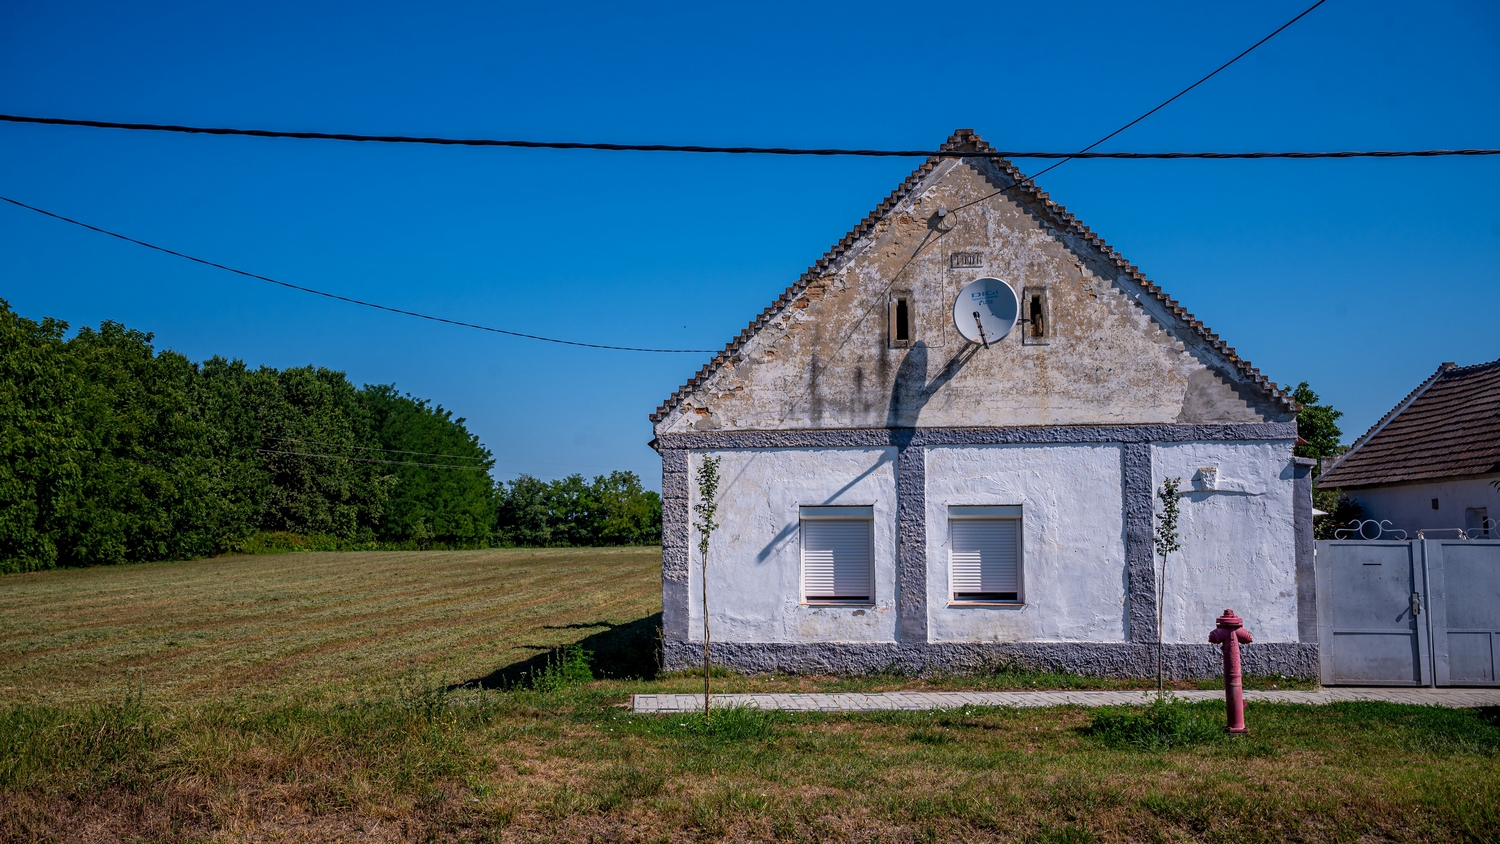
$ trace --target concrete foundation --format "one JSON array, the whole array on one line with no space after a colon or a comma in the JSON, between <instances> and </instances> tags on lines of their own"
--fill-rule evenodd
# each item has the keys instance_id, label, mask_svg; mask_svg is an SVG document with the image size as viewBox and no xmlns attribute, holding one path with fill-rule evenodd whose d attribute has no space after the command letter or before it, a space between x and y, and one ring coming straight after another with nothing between
<instances>
[{"instance_id":1,"label":"concrete foundation","mask_svg":"<svg viewBox=\"0 0 1500 844\"><path fill-rule=\"evenodd\" d=\"M831 643L714 643L711 647L711 663L749 674L865 675L888 672L908 676L928 676L933 674L991 672L1001 668L1072 673L1087 676L1154 677L1156 673L1156 646L1125 643L1050 643L1040 642L980 644L934 643L920 645ZM1257 643L1242 647L1244 672L1251 675L1281 675L1316 680L1320 673L1316 644L1288 643ZM1167 645L1164 649L1165 674L1170 679L1199 679L1222 674L1222 657L1218 646L1204 645ZM684 670L702 666L702 643L663 642L663 669Z\"/></svg>"}]
</instances>

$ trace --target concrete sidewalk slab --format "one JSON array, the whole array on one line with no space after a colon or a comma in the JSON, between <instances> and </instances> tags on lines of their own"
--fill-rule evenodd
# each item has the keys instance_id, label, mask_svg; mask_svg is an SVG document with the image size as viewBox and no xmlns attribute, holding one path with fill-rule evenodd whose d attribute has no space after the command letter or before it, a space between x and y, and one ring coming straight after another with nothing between
<instances>
[{"instance_id":1,"label":"concrete sidewalk slab","mask_svg":"<svg viewBox=\"0 0 1500 844\"><path fill-rule=\"evenodd\" d=\"M714 708L739 707L798 712L866 712L892 710L933 710L975 706L1029 707L1074 706L1089 707L1143 705L1155 697L1155 691L1125 691L901 692L810 694L713 694L712 701ZM1246 701L1320 705L1348 701L1378 701L1403 704L1466 708L1500 706L1500 688L1396 688L1344 687L1305 691L1281 690L1245 691ZM631 705L635 713L677 713L702 711L703 695L685 694L634 694ZM1223 700L1223 691L1174 691L1175 697L1190 700Z\"/></svg>"}]
</instances>

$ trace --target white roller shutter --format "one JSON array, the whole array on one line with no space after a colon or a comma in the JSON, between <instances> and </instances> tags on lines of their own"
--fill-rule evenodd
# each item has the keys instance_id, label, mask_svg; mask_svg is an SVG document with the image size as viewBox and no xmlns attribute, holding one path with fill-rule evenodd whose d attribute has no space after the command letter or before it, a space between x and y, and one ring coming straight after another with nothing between
<instances>
[{"instance_id":1,"label":"white roller shutter","mask_svg":"<svg viewBox=\"0 0 1500 844\"><path fill-rule=\"evenodd\" d=\"M1016 601L1019 594L1019 519L970 519L950 520L950 554L951 588L955 601Z\"/></svg>"},{"instance_id":2,"label":"white roller shutter","mask_svg":"<svg viewBox=\"0 0 1500 844\"><path fill-rule=\"evenodd\" d=\"M867 519L804 519L801 523L802 559L804 595L807 600L848 601L869 601L872 595L871 578L871 521Z\"/></svg>"}]
</instances>

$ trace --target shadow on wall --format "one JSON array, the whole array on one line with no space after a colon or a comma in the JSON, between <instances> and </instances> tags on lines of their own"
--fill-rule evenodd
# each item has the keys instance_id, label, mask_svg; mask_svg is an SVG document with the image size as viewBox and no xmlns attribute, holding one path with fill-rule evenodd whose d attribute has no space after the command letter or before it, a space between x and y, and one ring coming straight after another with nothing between
<instances>
[{"instance_id":1,"label":"shadow on wall","mask_svg":"<svg viewBox=\"0 0 1500 844\"><path fill-rule=\"evenodd\" d=\"M899 366L887 413L887 428L907 428L916 427L920 412L942 386L951 380L980 347L966 341L962 349L947 361L931 382L927 382L929 349L923 342L919 341L910 348Z\"/></svg>"},{"instance_id":2,"label":"shadow on wall","mask_svg":"<svg viewBox=\"0 0 1500 844\"><path fill-rule=\"evenodd\" d=\"M595 677L602 679L654 679L659 671L659 643L663 614L659 613L620 624L605 622L544 626L545 630L574 630L603 628L573 644L593 654L592 668ZM523 685L555 659L559 648L545 646L527 645L541 652L527 659L499 668L487 675L449 686L449 691L461 688L507 689Z\"/></svg>"}]
</instances>

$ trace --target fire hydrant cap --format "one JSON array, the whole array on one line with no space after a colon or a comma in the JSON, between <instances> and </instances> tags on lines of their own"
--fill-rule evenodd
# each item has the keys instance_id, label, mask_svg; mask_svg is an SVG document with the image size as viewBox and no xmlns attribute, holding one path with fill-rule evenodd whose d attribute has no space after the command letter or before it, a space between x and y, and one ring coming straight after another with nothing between
<instances>
[{"instance_id":1,"label":"fire hydrant cap","mask_svg":"<svg viewBox=\"0 0 1500 844\"><path fill-rule=\"evenodd\" d=\"M1232 609L1226 609L1223 614L1216 620L1218 627L1239 627L1243 625L1243 619L1237 616Z\"/></svg>"}]
</instances>

